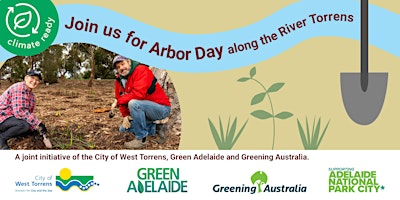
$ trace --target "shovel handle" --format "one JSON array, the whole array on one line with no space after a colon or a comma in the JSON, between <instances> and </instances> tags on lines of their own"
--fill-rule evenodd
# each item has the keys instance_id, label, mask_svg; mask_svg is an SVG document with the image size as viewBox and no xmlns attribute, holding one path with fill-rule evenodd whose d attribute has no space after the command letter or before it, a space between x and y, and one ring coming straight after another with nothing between
<instances>
[{"instance_id":1,"label":"shovel handle","mask_svg":"<svg viewBox=\"0 0 400 200\"><path fill-rule=\"evenodd\" d=\"M368 37L368 4L369 6L368 0L361 0L361 87L364 92L366 92L368 85L368 44L369 46Z\"/></svg>"}]
</instances>

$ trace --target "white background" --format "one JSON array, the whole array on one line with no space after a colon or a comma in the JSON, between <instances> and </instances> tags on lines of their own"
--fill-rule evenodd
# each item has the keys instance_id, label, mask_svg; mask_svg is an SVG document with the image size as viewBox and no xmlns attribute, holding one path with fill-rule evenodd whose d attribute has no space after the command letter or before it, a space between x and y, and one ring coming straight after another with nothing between
<instances>
[{"instance_id":1,"label":"white background","mask_svg":"<svg viewBox=\"0 0 400 200\"><path fill-rule=\"evenodd\" d=\"M0 189L2 196L11 196L15 199L44 199L55 198L60 199L83 198L144 199L154 198L171 199L184 198L197 199L203 197L214 199L328 199L349 199L353 200L380 199L399 199L398 191L399 185L397 181L399 177L397 161L400 156L399 151L341 151L337 150L331 151L320 150L316 151L196 151L189 150L165 151L157 150L151 151L147 150L143 151L123 150L108 151L69 150L65 151L55 150L48 151L12 150L1 152L0 159L2 176L0 180ZM180 168L180 180L187 180L187 193L141 193L127 192L130 181L137 183L137 169L142 168ZM344 167L352 168L356 171L376 171L378 185L384 185L386 189L370 193L328 193L329 168ZM307 193L257 193L253 194L247 193L215 193L212 189L215 184L227 186L253 186L249 177L257 171L264 171L268 177L267 185L278 186L282 185L293 186L300 184L307 187ZM285 154L296 155L300 153L307 156L310 160L277 160L269 161L219 160L197 160L174 161L169 158L171 154L191 155L193 159L195 154L221 154L226 156L240 154L259 155L266 154L270 155ZM75 187L65 192L55 186L55 176L59 175L61 168L70 168L72 176L94 176L94 181L99 184L84 192ZM14 192L19 187L14 186L16 181L32 181L36 175L48 177L52 174L54 186L52 193L28 193ZM83 154L95 156L97 154L112 155L124 153L128 154L165 155L170 159L166 161L122 160L118 156L117 160L87 160L81 160ZM33 160L23 161L14 159L18 155L26 154L58 154L73 156L79 154L79 160L58 161Z\"/></svg>"}]
</instances>

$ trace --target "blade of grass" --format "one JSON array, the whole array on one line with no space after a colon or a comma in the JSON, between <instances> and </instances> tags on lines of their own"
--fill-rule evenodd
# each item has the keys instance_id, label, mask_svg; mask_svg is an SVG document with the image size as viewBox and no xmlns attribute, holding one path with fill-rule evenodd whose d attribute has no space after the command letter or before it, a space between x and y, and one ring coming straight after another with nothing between
<instances>
[{"instance_id":1,"label":"blade of grass","mask_svg":"<svg viewBox=\"0 0 400 200\"><path fill-rule=\"evenodd\" d=\"M227 131L226 142L228 144L232 144L233 139L235 134L237 121L237 117L235 117L235 118L229 131L228 133Z\"/></svg>"},{"instance_id":2,"label":"blade of grass","mask_svg":"<svg viewBox=\"0 0 400 200\"><path fill-rule=\"evenodd\" d=\"M306 116L306 122L307 136L307 143L306 143L308 147L310 143L310 133L309 129L310 131L309 126L308 119Z\"/></svg>"},{"instance_id":3,"label":"blade of grass","mask_svg":"<svg viewBox=\"0 0 400 200\"><path fill-rule=\"evenodd\" d=\"M223 126L220 115L219 117L219 121L220 129L220 138L221 144L224 143L224 137L225 139L224 133Z\"/></svg>"},{"instance_id":4,"label":"blade of grass","mask_svg":"<svg viewBox=\"0 0 400 200\"><path fill-rule=\"evenodd\" d=\"M327 125L326 125L320 138L317 144L316 148L317 150L324 136L329 125L330 121L328 121Z\"/></svg>"},{"instance_id":5,"label":"blade of grass","mask_svg":"<svg viewBox=\"0 0 400 200\"><path fill-rule=\"evenodd\" d=\"M73 144L73 135L72 130L69 130L70 138L70 146L74 145Z\"/></svg>"},{"instance_id":6,"label":"blade of grass","mask_svg":"<svg viewBox=\"0 0 400 200\"><path fill-rule=\"evenodd\" d=\"M227 127L225 134L225 138L224 138L225 140L230 130L230 121L231 117L229 115ZM225 142L223 143L226 143L226 139Z\"/></svg>"},{"instance_id":7,"label":"blade of grass","mask_svg":"<svg viewBox=\"0 0 400 200\"><path fill-rule=\"evenodd\" d=\"M319 118L316 126L315 131L313 135L312 141L312 145L311 145L313 149L316 149L316 147L318 140L320 129L320 118Z\"/></svg>"},{"instance_id":8,"label":"blade of grass","mask_svg":"<svg viewBox=\"0 0 400 200\"><path fill-rule=\"evenodd\" d=\"M300 135L303 145L304 149L306 150L308 149L306 136L305 135L304 130L299 120L297 118L297 122Z\"/></svg>"},{"instance_id":9,"label":"blade of grass","mask_svg":"<svg viewBox=\"0 0 400 200\"><path fill-rule=\"evenodd\" d=\"M311 136L310 140L311 138L311 140L309 144L311 145L313 141L312 140L313 136L314 138L315 123L315 116L314 118L312 127Z\"/></svg>"},{"instance_id":10,"label":"blade of grass","mask_svg":"<svg viewBox=\"0 0 400 200\"><path fill-rule=\"evenodd\" d=\"M221 140L220 139L218 135L218 133L214 125L210 119L208 119L209 124L210 128L211 131L215 142L216 142L218 148L221 148L222 146Z\"/></svg>"},{"instance_id":11,"label":"blade of grass","mask_svg":"<svg viewBox=\"0 0 400 200\"><path fill-rule=\"evenodd\" d=\"M239 131L234 140L231 146L231 149L233 147L240 136L244 129L247 124L248 120L246 120L246 121L242 127Z\"/></svg>"}]
</instances>

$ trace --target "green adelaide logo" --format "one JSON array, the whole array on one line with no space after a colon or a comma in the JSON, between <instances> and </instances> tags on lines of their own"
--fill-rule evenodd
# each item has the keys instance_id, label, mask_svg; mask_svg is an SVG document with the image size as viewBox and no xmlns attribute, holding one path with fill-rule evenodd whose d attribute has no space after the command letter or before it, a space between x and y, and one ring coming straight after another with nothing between
<instances>
[{"instance_id":1,"label":"green adelaide logo","mask_svg":"<svg viewBox=\"0 0 400 200\"><path fill-rule=\"evenodd\" d=\"M50 46L54 40L57 34L59 25L59 20L57 11L53 3L49 0L0 0L0 28L1 32L0 37L0 43L3 48L14 54L21 56L28 56L37 54L42 52Z\"/></svg>"},{"instance_id":2,"label":"green adelaide logo","mask_svg":"<svg viewBox=\"0 0 400 200\"><path fill-rule=\"evenodd\" d=\"M144 193L159 193L164 192L168 193L187 192L187 180L181 180L180 173L180 168L141 168L137 170L137 181L131 180L128 186L127 192Z\"/></svg>"}]
</instances>

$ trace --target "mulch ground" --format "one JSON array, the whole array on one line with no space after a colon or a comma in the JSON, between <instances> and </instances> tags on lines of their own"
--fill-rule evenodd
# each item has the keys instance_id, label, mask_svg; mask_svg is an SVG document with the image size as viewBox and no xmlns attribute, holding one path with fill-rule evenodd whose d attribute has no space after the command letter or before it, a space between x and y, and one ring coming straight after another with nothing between
<instances>
[{"instance_id":1,"label":"mulch ground","mask_svg":"<svg viewBox=\"0 0 400 200\"><path fill-rule=\"evenodd\" d=\"M122 133L117 130L123 121L121 115L118 111L114 118L109 118L109 112L105 111L99 113L94 111L104 108L105 110L109 109L114 99L114 91L113 93L114 80L94 80L93 87L87 87L87 80L63 80L58 83L47 85L42 83L34 90L37 100L37 105L35 111L35 115L44 122L48 130L48 137L51 141L54 149L62 150L75 149L119 150L124 148L123 143L134 139L134 134L130 133ZM161 145L157 143L158 136L152 136L148 137L146 149L151 150L163 149L168 150L175 150L179 147L181 131L181 125L179 101L173 98L178 95L173 95L175 92L172 82L168 84L167 93L173 103L171 114L167 123L167 141ZM25 137L13 138L8 141L10 148L20 150L47 149L42 141L41 137L27 136ZM12 84L7 81L2 81L0 87L1 94Z\"/></svg>"}]
</instances>

